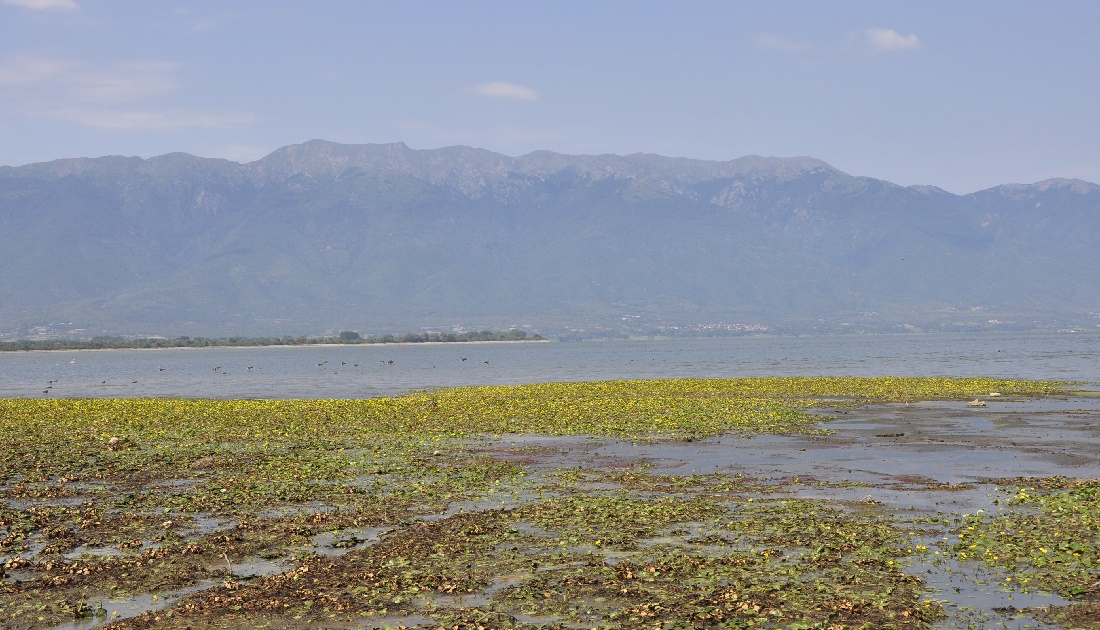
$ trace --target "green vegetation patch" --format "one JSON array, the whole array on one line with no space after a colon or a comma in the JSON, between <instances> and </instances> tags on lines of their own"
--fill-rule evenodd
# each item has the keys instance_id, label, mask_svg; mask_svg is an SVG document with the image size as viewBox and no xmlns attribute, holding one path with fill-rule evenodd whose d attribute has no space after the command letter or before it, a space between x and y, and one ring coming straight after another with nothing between
<instances>
[{"instance_id":1,"label":"green vegetation patch","mask_svg":"<svg viewBox=\"0 0 1100 630\"><path fill-rule=\"evenodd\" d=\"M1086 611L1096 611L1096 600L1100 598L1100 480L1074 480L1062 478L1017 480L1021 485L1004 489L1006 510L997 514L966 514L952 533L955 539L949 551L957 560L981 564L997 571L1006 586L1024 591L1036 590L1056 593L1067 599L1082 602L1065 607L1050 607L1036 612L1045 619L1061 619L1073 623L1089 617ZM1091 617L1095 628L1097 617Z\"/></svg>"},{"instance_id":2,"label":"green vegetation patch","mask_svg":"<svg viewBox=\"0 0 1100 630\"><path fill-rule=\"evenodd\" d=\"M0 408L0 626L43 629L80 618L112 616L112 602L144 596L149 612L113 623L112 628L313 627L427 623L464 628L593 627L926 627L941 614L938 604L923 597L923 584L901 569L912 543L904 528L870 506L783 498L805 482L745 477L739 474L661 475L635 463L553 468L539 452L488 445L493 436L521 434L688 441L721 434L819 432L823 417L806 413L808 407L929 398L964 399L994 391L1025 396L1061 391L1057 383L972 379L771 378L767 379L690 379L457 388L369 400L222 401L166 399L3 399ZM984 531L984 548L956 551L1002 564L1032 584L1084 599L1097 562L1095 483L1012 495L1013 511L997 517L967 517L965 539Z\"/></svg>"}]
</instances>

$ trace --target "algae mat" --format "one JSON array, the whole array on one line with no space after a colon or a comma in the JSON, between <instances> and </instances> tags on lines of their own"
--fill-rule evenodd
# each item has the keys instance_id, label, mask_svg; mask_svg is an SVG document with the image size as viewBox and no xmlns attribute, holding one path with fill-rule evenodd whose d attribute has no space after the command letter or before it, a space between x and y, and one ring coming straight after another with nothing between
<instances>
[{"instance_id":1,"label":"algae mat","mask_svg":"<svg viewBox=\"0 0 1100 630\"><path fill-rule=\"evenodd\" d=\"M633 381L451 389L369 400L231 401L140 399L0 400L0 560L0 625L13 628L536 628L739 628L1097 627L1100 587L1100 406L1095 398L1059 383L981 379L853 378L779 378Z\"/></svg>"}]
</instances>

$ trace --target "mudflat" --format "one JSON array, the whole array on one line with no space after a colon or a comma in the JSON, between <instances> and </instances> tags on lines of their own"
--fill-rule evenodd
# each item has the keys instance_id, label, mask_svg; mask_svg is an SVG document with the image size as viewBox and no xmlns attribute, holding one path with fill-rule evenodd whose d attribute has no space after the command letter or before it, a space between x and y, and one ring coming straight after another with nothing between
<instances>
[{"instance_id":1,"label":"mudflat","mask_svg":"<svg viewBox=\"0 0 1100 630\"><path fill-rule=\"evenodd\" d=\"M374 401L3 401L4 454L1 624L14 628L408 628L935 627L1098 627L1100 591L1100 396L1057 384L976 379L749 379L585 384L448 390ZM68 444L45 443L46 436L68 436Z\"/></svg>"}]
</instances>

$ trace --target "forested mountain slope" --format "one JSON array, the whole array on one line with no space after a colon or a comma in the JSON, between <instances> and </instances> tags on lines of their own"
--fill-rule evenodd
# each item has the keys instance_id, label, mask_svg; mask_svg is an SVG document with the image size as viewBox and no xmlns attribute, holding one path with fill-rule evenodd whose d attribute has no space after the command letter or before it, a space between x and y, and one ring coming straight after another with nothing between
<instances>
[{"instance_id":1,"label":"forested mountain slope","mask_svg":"<svg viewBox=\"0 0 1100 630\"><path fill-rule=\"evenodd\" d=\"M404 145L346 145L315 140L281 149L247 165L174 153L149 159L114 157L69 159L0 169L0 332L10 335L41 323L71 322L92 332L162 334L277 334L339 329L398 331L453 324L495 328L524 323L543 329L576 327L679 326L718 322L759 322L774 327L934 325L1008 318L1014 322L1087 321L1100 307L1100 186L1077 180L1051 180L1031 185L1007 185L960 197L932 187L908 187L846 174L814 158L742 158L724 163L647 155L569 156L542 151L515 158L468 147L413 151Z\"/></svg>"}]
</instances>

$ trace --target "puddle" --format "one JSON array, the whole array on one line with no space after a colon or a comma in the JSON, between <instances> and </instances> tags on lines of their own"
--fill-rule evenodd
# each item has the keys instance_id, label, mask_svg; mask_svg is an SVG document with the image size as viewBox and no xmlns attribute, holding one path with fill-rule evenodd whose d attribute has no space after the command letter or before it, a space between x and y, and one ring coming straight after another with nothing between
<instances>
[{"instance_id":1,"label":"puddle","mask_svg":"<svg viewBox=\"0 0 1100 630\"><path fill-rule=\"evenodd\" d=\"M15 553L11 553L0 557L0 565L5 564L12 560L19 558L24 560L33 561L49 544L43 540L41 536L36 536L28 542L28 548L24 551Z\"/></svg>"},{"instance_id":2,"label":"puddle","mask_svg":"<svg viewBox=\"0 0 1100 630\"><path fill-rule=\"evenodd\" d=\"M347 630L375 630L404 627L439 627L438 623L432 618L417 614L408 615L382 615L375 617L362 618L351 622L326 622L313 626L318 628Z\"/></svg>"},{"instance_id":3,"label":"puddle","mask_svg":"<svg viewBox=\"0 0 1100 630\"><path fill-rule=\"evenodd\" d=\"M106 625L122 619L130 618L151 610L167 610L186 595L211 588L222 582L215 580L208 580L195 585L161 593L111 597L90 597L87 601L88 607L94 610L102 605L103 614L54 626L52 630L82 630Z\"/></svg>"},{"instance_id":4,"label":"puddle","mask_svg":"<svg viewBox=\"0 0 1100 630\"><path fill-rule=\"evenodd\" d=\"M206 566L207 571L224 571L230 566L232 576L239 579L250 579L288 572L295 565L288 560L278 559L266 559L256 556L240 559L229 558L227 563L224 559L220 562Z\"/></svg>"},{"instance_id":5,"label":"puddle","mask_svg":"<svg viewBox=\"0 0 1100 630\"><path fill-rule=\"evenodd\" d=\"M63 555L66 559L77 559L84 555L101 557L116 556L123 555L124 552L117 547L112 546L92 547L87 547L82 545ZM141 550L138 550L134 553L140 553Z\"/></svg>"},{"instance_id":6,"label":"puddle","mask_svg":"<svg viewBox=\"0 0 1100 630\"><path fill-rule=\"evenodd\" d=\"M824 487L810 485L796 488L794 494L798 499L815 500L829 500L844 504L875 504L886 510L894 510L906 516L926 514L974 513L981 509L994 514L1000 506L993 501L1003 500L1003 495L997 495L990 486L978 486L962 489L928 489L924 484L910 487L900 484L892 487L866 487L846 488Z\"/></svg>"},{"instance_id":7,"label":"puddle","mask_svg":"<svg viewBox=\"0 0 1100 630\"><path fill-rule=\"evenodd\" d=\"M517 521L512 526L513 529L519 533L540 538L546 538L550 536L550 533L543 527L527 521Z\"/></svg>"},{"instance_id":8,"label":"puddle","mask_svg":"<svg viewBox=\"0 0 1100 630\"><path fill-rule=\"evenodd\" d=\"M196 514L191 517L195 524L191 527L196 534L208 534L231 529L237 526L237 521L205 514Z\"/></svg>"},{"instance_id":9,"label":"puddle","mask_svg":"<svg viewBox=\"0 0 1100 630\"><path fill-rule=\"evenodd\" d=\"M0 581L17 582L29 580L34 578L35 574L33 570L10 569L4 569L4 578L0 578Z\"/></svg>"},{"instance_id":10,"label":"puddle","mask_svg":"<svg viewBox=\"0 0 1100 630\"><path fill-rule=\"evenodd\" d=\"M377 527L373 528L347 528L342 530L321 533L313 538L314 552L322 556L339 556L353 550L365 548L379 541L382 535L392 530L392 527Z\"/></svg>"},{"instance_id":11,"label":"puddle","mask_svg":"<svg viewBox=\"0 0 1100 630\"><path fill-rule=\"evenodd\" d=\"M415 605L430 613L435 607L452 608L472 608L486 606L490 604L493 597L496 593L506 588L520 584L532 577L532 573L525 572L496 576L491 584L483 590L474 593L455 595L447 595L435 594L423 597L417 600Z\"/></svg>"},{"instance_id":12,"label":"puddle","mask_svg":"<svg viewBox=\"0 0 1100 630\"><path fill-rule=\"evenodd\" d=\"M979 396L975 398L987 404L985 407L968 408L973 411L1005 411L1027 413L1041 413L1075 411L1093 411L1100 412L1100 396L1092 395L1082 395L1069 397L1057 396L1030 398L998 397ZM967 401L916 401L906 405L899 403L892 403L893 407L909 406L915 409L954 410L967 408Z\"/></svg>"},{"instance_id":13,"label":"puddle","mask_svg":"<svg viewBox=\"0 0 1100 630\"><path fill-rule=\"evenodd\" d=\"M541 616L532 615L516 612L511 615L518 623L533 625L539 627L558 627L569 628L574 627L578 628L583 627L587 627L592 624L588 624L583 626L579 624L573 625L563 622L565 618L551 615Z\"/></svg>"},{"instance_id":14,"label":"puddle","mask_svg":"<svg viewBox=\"0 0 1100 630\"><path fill-rule=\"evenodd\" d=\"M975 416L967 419L973 430L978 431L984 431L990 429L994 429L995 427L994 423L983 417Z\"/></svg>"},{"instance_id":15,"label":"puddle","mask_svg":"<svg viewBox=\"0 0 1100 630\"><path fill-rule=\"evenodd\" d=\"M106 625L122 619L133 617L152 610L169 610L182 598L190 594L206 590L222 583L221 579L203 581L194 585L164 592L121 596L92 596L87 598L87 606L93 610L101 608L101 614L69 622L53 627L53 630L82 630ZM230 563L233 577L244 580L286 572L294 566L291 562L282 560L268 560L256 557L250 557ZM224 562L206 568L215 571L224 571L228 566Z\"/></svg>"},{"instance_id":16,"label":"puddle","mask_svg":"<svg viewBox=\"0 0 1100 630\"><path fill-rule=\"evenodd\" d=\"M932 564L918 562L904 569L906 573L919 576L925 583L928 592L927 598L940 602L948 618L937 623L932 627L941 630L967 629L977 627L994 627L1015 630L1057 627L1040 622L1019 609L1056 605L1066 605L1071 603L1058 595L1035 592L1022 593L1007 588L1004 576L980 566L944 558ZM1003 615L999 611L1014 610L1012 615Z\"/></svg>"},{"instance_id":17,"label":"puddle","mask_svg":"<svg viewBox=\"0 0 1100 630\"><path fill-rule=\"evenodd\" d=\"M998 403L989 407L995 410L1027 413L1072 412L1076 411L1089 412L1100 412L1100 396L1088 396L1086 397L1060 398L1045 398L1014 401L1008 401L1004 404Z\"/></svg>"},{"instance_id":18,"label":"puddle","mask_svg":"<svg viewBox=\"0 0 1100 630\"><path fill-rule=\"evenodd\" d=\"M281 518L310 515L317 513L325 513L335 511L336 507L320 501L311 502L286 506L277 506L261 511L256 516L260 518Z\"/></svg>"},{"instance_id":19,"label":"puddle","mask_svg":"<svg viewBox=\"0 0 1100 630\"><path fill-rule=\"evenodd\" d=\"M65 497L53 499L6 499L8 506L13 509L21 511L31 507L75 507L83 505L90 497L86 496L81 496Z\"/></svg>"},{"instance_id":20,"label":"puddle","mask_svg":"<svg viewBox=\"0 0 1100 630\"><path fill-rule=\"evenodd\" d=\"M184 478L182 479L164 480L151 484L151 487L156 488L191 488L197 486L200 480L197 478Z\"/></svg>"},{"instance_id":21,"label":"puddle","mask_svg":"<svg viewBox=\"0 0 1100 630\"><path fill-rule=\"evenodd\" d=\"M929 445L910 445L876 439L847 443L840 441L812 442L803 437L783 437L761 436L746 442L724 437L715 439L701 448L694 445L650 445L610 444L596 450L596 454L651 463L653 473L675 475L751 472L756 476L809 476L821 479L872 484L892 483L897 477L905 475L927 477L929 482L952 484L999 476L999 472L1037 476L1060 474L1061 467L1044 465L1040 462L1018 461L1021 453L979 448L971 445L935 444L935 464L929 462Z\"/></svg>"}]
</instances>

